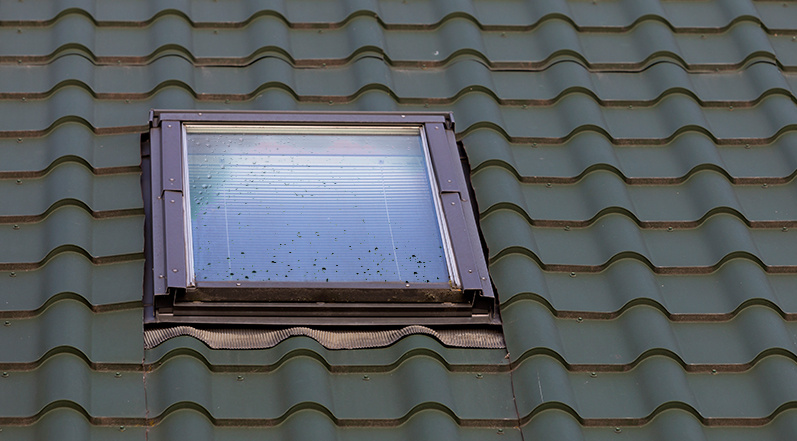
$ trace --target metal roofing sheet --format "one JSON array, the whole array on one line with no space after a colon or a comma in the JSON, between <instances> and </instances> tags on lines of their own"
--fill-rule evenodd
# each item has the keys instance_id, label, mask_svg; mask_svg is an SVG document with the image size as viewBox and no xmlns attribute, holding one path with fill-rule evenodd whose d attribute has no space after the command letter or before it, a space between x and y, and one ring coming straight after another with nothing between
<instances>
[{"instance_id":1,"label":"metal roofing sheet","mask_svg":"<svg viewBox=\"0 0 797 441\"><path fill-rule=\"evenodd\" d=\"M230 4L207 2L188 5L179 0L162 1L144 5L132 0L116 1L112 6L100 1L73 1L43 4L26 2L4 4L0 12L9 18L0 23L11 25L27 22L50 23L67 14L80 14L90 17L100 26L116 25L133 22L148 23L163 15L174 15L184 17L196 26L240 26L258 17L267 16L277 17L295 27L308 26L318 28L340 27L356 16L376 16L384 27L424 29L452 18L464 17L475 21L485 28L532 28L551 18L562 18L573 22L581 29L629 28L640 20L655 19L669 24L679 30L707 29L715 31L741 21L760 23L770 31L793 30L797 12L789 2L761 1L754 3L745 0L723 1L675 1L641 0L582 1L548 0L529 3L513 0L477 0L470 2L447 1L427 2L409 2L394 0L363 0L346 2L342 4L309 0L286 2L275 1L261 2L243 1Z\"/></svg>"},{"instance_id":2,"label":"metal roofing sheet","mask_svg":"<svg viewBox=\"0 0 797 441\"><path fill-rule=\"evenodd\" d=\"M766 185L732 185L723 174L712 171L699 171L692 174L684 182L673 185L629 185L616 173L598 170L587 174L574 183L552 185L548 183L525 184L519 181L510 170L502 167L487 167L473 175L474 185L483 186L486 190L480 193L479 203L484 213L501 208L514 209L529 217L535 225L553 224L577 226L585 226L610 213L621 213L647 226L696 226L706 221L707 217L717 213L733 214L749 224L758 225L763 221L775 226L794 226L797 221L797 183ZM766 191L766 198L761 197Z\"/></svg>"},{"instance_id":3,"label":"metal roofing sheet","mask_svg":"<svg viewBox=\"0 0 797 441\"><path fill-rule=\"evenodd\" d=\"M144 26L114 27L95 27L90 17L68 13L46 27L39 24L0 27L0 61L42 63L70 53L78 53L98 63L146 64L166 54L179 54L199 65L221 65L244 66L267 55L283 57L300 66L346 64L355 57L366 53L382 55L394 66L429 67L444 65L456 57L473 56L494 68L539 69L561 56L582 61L593 69L624 70L645 68L655 60L671 60L695 70L736 69L755 59L770 60L789 70L797 69L797 60L790 35L769 34L755 22L739 22L720 33L673 33L668 25L657 20L643 20L625 32L581 32L564 19L553 18L528 31L483 30L473 21L462 18L450 18L431 30L385 29L375 17L355 16L343 27L325 30L292 27L275 16L263 16L246 23L244 28L195 28L181 16L165 15Z\"/></svg>"},{"instance_id":4,"label":"metal roofing sheet","mask_svg":"<svg viewBox=\"0 0 797 441\"><path fill-rule=\"evenodd\" d=\"M368 91L352 102L340 103L297 102L294 96L279 88L269 88L253 99L235 104L238 110L339 110L454 111L460 131L467 133L477 128L488 127L505 132L510 140L540 142L564 141L582 131L598 131L614 141L624 143L665 144L684 132L703 132L722 143L768 143L794 128L797 120L797 105L793 99L780 95L768 96L753 106L738 108L704 108L692 98L682 94L671 95L650 106L611 107L601 106L588 95L581 93L568 94L552 106L501 106L492 96L479 92L468 93L452 104L404 105L395 102L389 94L381 91ZM201 102L182 88L166 88L146 100L97 100L82 88L70 87L60 89L46 100L30 100L21 105L18 101L0 101L0 111L9 116L0 122L0 128L12 137L39 136L66 122L79 122L101 134L142 132L146 125L146 116L150 108L172 106L190 109L224 110L231 105L223 101Z\"/></svg>"},{"instance_id":5,"label":"metal roofing sheet","mask_svg":"<svg viewBox=\"0 0 797 441\"><path fill-rule=\"evenodd\" d=\"M0 271L0 371L0 392L20 398L0 409L1 435L19 439L299 439L568 439L791 439L795 430L797 309L793 236L796 127L797 6L793 2L747 1L437 1L359 0L344 2L114 2L44 0L0 3L0 243L5 244ZM180 336L144 352L142 335L143 217L138 181L139 143L150 108L215 109L454 111L458 133L469 158L509 351L450 348L426 336L409 336L384 349L332 351L305 337L293 337L268 350L220 351Z\"/></svg>"},{"instance_id":6,"label":"metal roofing sheet","mask_svg":"<svg viewBox=\"0 0 797 441\"><path fill-rule=\"evenodd\" d=\"M703 132L684 132L665 144L649 145L614 143L598 132L582 131L564 140L549 142L510 142L498 132L491 130L474 130L462 139L473 169L477 172L484 167L495 165L507 168L523 182L534 183L575 183L590 171L607 170L615 172L628 184L654 184L665 185L680 184L699 171L711 170L724 175L734 184L775 184L791 182L797 170L797 134L787 130L770 142L752 139L742 140L736 144L719 145Z\"/></svg>"},{"instance_id":7,"label":"metal roofing sheet","mask_svg":"<svg viewBox=\"0 0 797 441\"><path fill-rule=\"evenodd\" d=\"M597 273L544 271L533 257L522 253L514 253L496 260L491 267L491 274L506 306L522 299L538 301L550 308L558 317L612 319L627 309L636 305L645 304L658 308L672 320L727 320L745 308L754 305L767 305L792 320L797 312L797 298L792 294L797 278L793 272L779 274L768 272L756 261L743 257L729 259L712 272L704 274L688 274L680 273L662 274L651 271L650 265L640 259L626 258L617 259L603 271Z\"/></svg>"},{"instance_id":8,"label":"metal roofing sheet","mask_svg":"<svg viewBox=\"0 0 797 441\"><path fill-rule=\"evenodd\" d=\"M796 99L797 73L784 73L773 62L754 62L744 70L695 73L673 63L656 63L641 72L596 72L573 60L558 61L542 71L492 70L481 61L470 58L457 59L442 67L431 69L404 69L394 67L384 60L373 56L362 56L343 66L331 66L325 69L295 69L286 59L271 57L259 58L244 70L212 65L195 69L191 61L179 56L163 56L145 66L97 65L82 56L71 54L57 58L50 63L35 65L9 65L0 71L0 81L18 84L19 90L2 93L6 99L42 99L67 86L85 87L95 98L137 100L146 99L166 87L179 86L196 95L196 99L211 101L228 100L236 102L250 100L269 87L288 88L300 101L347 102L370 90L382 90L394 94L396 101L408 104L428 103L449 104L468 92L479 91L493 95L499 103L511 105L552 105L569 93L586 93L602 104L611 106L650 105L671 94L689 94L706 107L748 106L769 95L777 94Z\"/></svg>"},{"instance_id":9,"label":"metal roofing sheet","mask_svg":"<svg viewBox=\"0 0 797 441\"><path fill-rule=\"evenodd\" d=\"M519 300L502 309L508 348L513 360L521 359L540 353L555 354L565 366L588 370L626 370L654 355L665 355L683 364L686 369L706 373L712 369L734 371L745 370L771 355L780 354L792 358L797 354L797 346L794 339L797 329L793 321L784 321L779 313L768 306L751 306L744 309L731 319L690 321L672 321L657 308L646 305L633 306L611 319L588 319L573 317L559 318L553 316L547 307L533 300Z\"/></svg>"}]
</instances>

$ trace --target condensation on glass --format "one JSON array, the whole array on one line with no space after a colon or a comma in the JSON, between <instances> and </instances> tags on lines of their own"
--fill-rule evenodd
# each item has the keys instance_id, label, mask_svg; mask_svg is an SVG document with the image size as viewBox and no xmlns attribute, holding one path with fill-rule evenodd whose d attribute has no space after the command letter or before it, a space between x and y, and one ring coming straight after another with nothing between
<instances>
[{"instance_id":1,"label":"condensation on glass","mask_svg":"<svg viewBox=\"0 0 797 441\"><path fill-rule=\"evenodd\" d=\"M459 287L445 223L441 222L442 213L424 135L420 127L223 126L225 125L185 125L186 198L187 238L190 285L207 281L336 282L378 282L447 283Z\"/></svg>"}]
</instances>

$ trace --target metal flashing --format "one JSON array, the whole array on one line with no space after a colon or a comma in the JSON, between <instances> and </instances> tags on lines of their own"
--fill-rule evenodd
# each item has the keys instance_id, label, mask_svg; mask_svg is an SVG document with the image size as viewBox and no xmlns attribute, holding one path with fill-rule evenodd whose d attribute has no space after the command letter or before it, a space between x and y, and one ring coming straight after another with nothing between
<instances>
[{"instance_id":1,"label":"metal flashing","mask_svg":"<svg viewBox=\"0 0 797 441\"><path fill-rule=\"evenodd\" d=\"M268 329L252 329L230 328L205 329L188 326L172 326L146 329L144 333L145 349L151 349L172 338L180 336L190 336L198 339L212 349L222 350L259 349L271 348L288 338L296 336L303 336L311 338L326 348L332 350L376 348L389 346L409 335L427 335L436 339L446 346L460 348L501 349L506 347L500 330L467 328L461 329L434 329L423 326L409 326L401 328L363 331L339 330L323 330L304 327L296 327L272 330Z\"/></svg>"}]
</instances>

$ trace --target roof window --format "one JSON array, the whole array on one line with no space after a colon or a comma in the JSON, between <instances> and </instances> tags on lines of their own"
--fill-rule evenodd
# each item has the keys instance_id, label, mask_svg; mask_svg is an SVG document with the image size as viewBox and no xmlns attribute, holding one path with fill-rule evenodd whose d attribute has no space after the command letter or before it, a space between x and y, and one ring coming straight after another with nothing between
<instances>
[{"instance_id":1,"label":"roof window","mask_svg":"<svg viewBox=\"0 0 797 441\"><path fill-rule=\"evenodd\" d=\"M224 322L293 325L496 323L494 298L465 177L449 114L209 112L152 111L150 131L142 144L143 185L147 201L147 266L147 322L217 323Z\"/></svg>"}]
</instances>

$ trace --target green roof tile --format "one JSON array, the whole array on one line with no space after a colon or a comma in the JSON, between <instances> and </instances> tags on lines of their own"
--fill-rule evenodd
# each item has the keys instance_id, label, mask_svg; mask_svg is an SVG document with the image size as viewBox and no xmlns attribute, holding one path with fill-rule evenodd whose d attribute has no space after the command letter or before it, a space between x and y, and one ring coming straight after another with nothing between
<instances>
[{"instance_id":1,"label":"green roof tile","mask_svg":"<svg viewBox=\"0 0 797 441\"><path fill-rule=\"evenodd\" d=\"M544 439L557 440L688 439L706 440L791 439L795 431L797 311L793 181L797 171L797 5L789 1L574 0L418 1L383 0L267 2L44 0L0 3L0 243L4 244L0 271L0 393L15 398L0 406L0 438L81 440L414 439L423 440ZM230 110L293 110L452 111L472 169L473 186L502 311L507 351L450 348L427 336L409 336L388 347L366 350L328 350L309 338L293 337L270 349L243 351L213 350L191 337L176 337L146 352L143 348L143 206L140 189L140 140L152 108Z\"/></svg>"}]
</instances>

